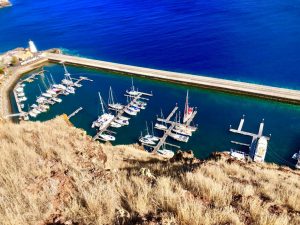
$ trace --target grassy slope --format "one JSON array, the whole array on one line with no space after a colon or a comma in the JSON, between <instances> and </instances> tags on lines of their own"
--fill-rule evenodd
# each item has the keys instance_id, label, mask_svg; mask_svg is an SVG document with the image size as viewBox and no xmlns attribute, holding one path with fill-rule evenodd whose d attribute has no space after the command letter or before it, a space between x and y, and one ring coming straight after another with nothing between
<instances>
[{"instance_id":1,"label":"grassy slope","mask_svg":"<svg viewBox=\"0 0 300 225\"><path fill-rule=\"evenodd\" d=\"M212 159L202 162L198 160L172 162L166 161L139 150L134 146L122 146L114 147L93 142L83 131L70 126L61 118L44 123L24 123L17 125L6 122L0 123L0 218L1 224L279 224L300 224L300 174L296 171L270 164L259 165L234 161L222 154L218 154Z\"/></svg>"}]
</instances>

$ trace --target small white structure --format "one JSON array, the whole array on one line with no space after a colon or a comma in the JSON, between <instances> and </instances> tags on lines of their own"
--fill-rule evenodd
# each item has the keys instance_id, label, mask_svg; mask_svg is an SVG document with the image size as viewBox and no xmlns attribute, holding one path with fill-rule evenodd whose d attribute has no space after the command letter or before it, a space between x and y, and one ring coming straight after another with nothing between
<instances>
[{"instance_id":1,"label":"small white structure","mask_svg":"<svg viewBox=\"0 0 300 225\"><path fill-rule=\"evenodd\" d=\"M35 53L39 52L38 51L33 41L30 40L29 43L29 48L30 52Z\"/></svg>"}]
</instances>

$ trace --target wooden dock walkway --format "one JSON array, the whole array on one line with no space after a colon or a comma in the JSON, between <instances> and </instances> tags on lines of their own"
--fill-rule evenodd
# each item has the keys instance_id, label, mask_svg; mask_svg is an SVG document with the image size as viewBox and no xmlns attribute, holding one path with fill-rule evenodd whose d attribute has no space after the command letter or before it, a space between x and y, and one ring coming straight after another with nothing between
<instances>
[{"instance_id":1,"label":"wooden dock walkway","mask_svg":"<svg viewBox=\"0 0 300 225\"><path fill-rule=\"evenodd\" d=\"M159 70L140 67L121 64L74 56L60 54L56 54L44 52L43 56L51 62L64 62L69 64L111 71L134 75L154 79L167 81L213 89L222 91L251 96L296 104L300 104L300 90L295 90L275 87L269 86L229 80L196 75Z\"/></svg>"}]
</instances>

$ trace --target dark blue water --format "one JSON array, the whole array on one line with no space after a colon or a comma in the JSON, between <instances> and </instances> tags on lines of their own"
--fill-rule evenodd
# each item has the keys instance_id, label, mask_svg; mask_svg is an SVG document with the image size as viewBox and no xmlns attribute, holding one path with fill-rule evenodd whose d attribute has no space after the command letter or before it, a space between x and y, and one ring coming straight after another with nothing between
<instances>
[{"instance_id":1,"label":"dark blue water","mask_svg":"<svg viewBox=\"0 0 300 225\"><path fill-rule=\"evenodd\" d=\"M111 61L168 70L188 72L224 78L300 89L300 1L280 1L276 0L256 1L245 0L209 1L148 1L113 0L91 1L71 1L61 0L53 1L13 0L13 7L0 10L0 51L4 51L20 46L26 46L29 39L33 39L39 49L58 47L64 48L66 52ZM267 156L267 161L290 165L292 154L297 151L300 145L300 108L296 106L214 92L190 87L191 103L200 109L195 121L199 125L199 129L188 144L181 145L185 149L193 149L199 157L204 158L214 151L221 151L231 149L230 140L237 138L228 133L229 123L237 126L242 113L247 115L245 130L257 131L259 122L264 118L266 122L265 133L273 133ZM76 77L83 73L94 79L93 83L86 82L82 88L78 90L75 96L63 97L63 103L55 105L48 114L41 115L37 120L46 120L62 113L70 113L80 106L85 108L71 121L78 127L84 128L92 136L94 132L89 125L97 116L99 109L97 92L101 91L106 99L110 84L114 89L119 100L124 102L123 92L130 86L130 78L122 76L77 68L69 68ZM155 119L161 108L167 113L177 101L182 107L187 87L142 79L135 79L136 84L144 91L154 91L154 96L150 101L148 109L132 120L130 126L119 130L116 143L135 143L144 126L145 120L150 121ZM26 86L29 105L39 93L35 82ZM53 73L58 82L61 78L62 70L58 65L47 68Z\"/></svg>"},{"instance_id":2,"label":"dark blue water","mask_svg":"<svg viewBox=\"0 0 300 225\"><path fill-rule=\"evenodd\" d=\"M162 82L139 78L134 78L134 84L142 91L150 93L152 91L154 96L150 98L147 109L142 111L137 117L133 117L130 121L130 125L117 129L110 128L117 133L115 144L129 144L136 143L140 135L141 131L145 133L145 122L148 121L149 129L152 121L156 122L156 117L162 109L165 116L170 112L177 102L181 112L183 111L186 92L188 87L190 95L190 105L198 108L198 113L194 120L194 124L199 126L198 131L192 136L187 144L178 143L168 139L168 142L180 145L182 149L188 150L192 149L198 157L203 158L207 157L211 152L218 151L225 151L232 148L239 149L239 148L231 144L229 140L242 141L250 144L250 139L233 135L228 131L230 123L237 128L239 121L243 114L247 114L244 130L257 133L259 124L264 117L265 121L265 127L264 134L268 136L271 132L272 136L266 158L266 161L293 166L294 161L290 158L297 150L300 145L300 107L296 106L253 98L221 93ZM104 100L107 101L109 86L113 88L116 99L122 103L126 103L125 91L131 86L131 77L117 74L106 73L99 71L73 67L68 67L73 77L88 76L93 82L86 81L82 82L83 86L77 90L75 95L61 96L63 102L52 107L49 112L39 115L35 120L45 121L63 113L70 114L78 108L83 106L83 110L78 113L71 121L76 127L83 128L89 135L95 135L96 130L91 128L92 121L96 119L100 112L100 107L98 95L99 90ZM39 84L43 91L45 90L44 84L48 85L47 79L40 77L32 83L26 83L25 92L29 100L25 103L30 105L35 102L36 96L40 96ZM63 78L63 69L61 65L49 65L44 68L52 74L57 83ZM162 132L156 131L156 135L161 136Z\"/></svg>"},{"instance_id":3,"label":"dark blue water","mask_svg":"<svg viewBox=\"0 0 300 225\"><path fill-rule=\"evenodd\" d=\"M300 2L296 0L289 1L275 0L258 1L254 0L228 0L206 1L195 0L189 1L180 0L144 1L122 0L79 0L75 1L59 0L28 1L12 0L14 7L4 9L0 11L0 47L2 51L27 44L28 39L33 39L40 49L55 47L67 48L70 52L106 60L163 69L211 75L211 76L269 84L273 85L300 88Z\"/></svg>"}]
</instances>

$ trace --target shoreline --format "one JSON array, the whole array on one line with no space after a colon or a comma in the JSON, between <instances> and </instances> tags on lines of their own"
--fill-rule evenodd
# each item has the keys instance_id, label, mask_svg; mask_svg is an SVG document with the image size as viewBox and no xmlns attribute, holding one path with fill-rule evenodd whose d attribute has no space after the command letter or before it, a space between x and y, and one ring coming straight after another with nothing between
<instances>
[{"instance_id":1,"label":"shoreline","mask_svg":"<svg viewBox=\"0 0 300 225\"><path fill-rule=\"evenodd\" d=\"M10 97L10 93L13 89L16 84L18 83L19 79L27 73L40 67L49 61L45 58L42 58L37 61L29 65L24 66L20 66L12 69L5 79L1 85L0 92L1 96L0 99L0 117L4 118L8 115L12 113L12 103ZM11 119L13 118L8 118Z\"/></svg>"},{"instance_id":2,"label":"shoreline","mask_svg":"<svg viewBox=\"0 0 300 225\"><path fill-rule=\"evenodd\" d=\"M1 85L0 90L1 98L0 107L0 117L5 118L7 115L12 114L12 102L10 98L10 93L14 87L23 75L44 65L50 63L54 63L56 64L63 61L67 64L80 67L91 68L101 71L107 71L123 75L132 75L152 80L156 80L168 83L174 83L182 85L196 87L216 91L238 95L242 95L250 97L298 105L300 104L300 91L291 89L268 86L236 81L214 78L198 75L183 74L179 73L153 69L145 68L114 63L91 59L83 58L61 54L53 53L49 53L50 49L42 52L43 57L32 63L24 66L19 66L11 69L9 74ZM249 86L252 90L252 92L245 91L245 88L241 90L237 89L242 85ZM77 63L72 61L74 58L78 60L81 59L88 62ZM93 62L99 62L102 66L96 66L90 63ZM272 96L272 91L277 91L278 96ZM269 91L270 95L264 95L263 91ZM226 81L231 85L230 90L226 85ZM197 79L201 81L197 84ZM212 85L212 80L216 83ZM55 57L59 57L56 60Z\"/></svg>"}]
</instances>

